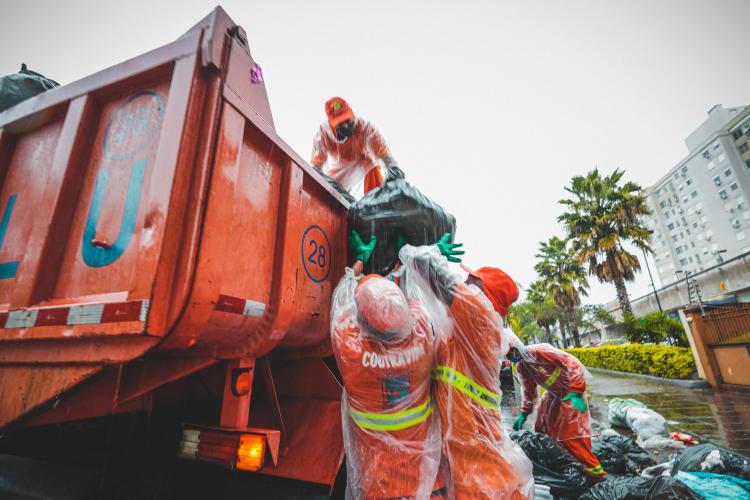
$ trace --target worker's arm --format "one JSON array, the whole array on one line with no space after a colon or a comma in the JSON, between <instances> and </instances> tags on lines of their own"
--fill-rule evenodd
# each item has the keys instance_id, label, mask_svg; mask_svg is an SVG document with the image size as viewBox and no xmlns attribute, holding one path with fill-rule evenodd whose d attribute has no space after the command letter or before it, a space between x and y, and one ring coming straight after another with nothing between
<instances>
[{"instance_id":1,"label":"worker's arm","mask_svg":"<svg viewBox=\"0 0 750 500\"><path fill-rule=\"evenodd\" d=\"M320 170L326 162L328 157L328 153L323 143L322 131L320 129L315 136L313 142L313 148L311 158L311 164Z\"/></svg>"},{"instance_id":2,"label":"worker's arm","mask_svg":"<svg viewBox=\"0 0 750 500\"><path fill-rule=\"evenodd\" d=\"M537 395L537 385L530 373L525 361L522 361L517 364L517 371L523 384L523 399L521 407L521 413L530 414L533 410Z\"/></svg>"},{"instance_id":3,"label":"worker's arm","mask_svg":"<svg viewBox=\"0 0 750 500\"><path fill-rule=\"evenodd\" d=\"M349 237L349 242L354 251L355 261L352 267L356 277L362 273L364 265L370 258L373 252L377 242L376 236L372 235L369 243L365 244L358 232L353 229Z\"/></svg>"},{"instance_id":4,"label":"worker's arm","mask_svg":"<svg viewBox=\"0 0 750 500\"><path fill-rule=\"evenodd\" d=\"M386 167L389 167L396 164L386 144L384 139L377 129L372 124L368 123L365 126L365 142L367 149L371 152L373 156L383 161Z\"/></svg>"}]
</instances>

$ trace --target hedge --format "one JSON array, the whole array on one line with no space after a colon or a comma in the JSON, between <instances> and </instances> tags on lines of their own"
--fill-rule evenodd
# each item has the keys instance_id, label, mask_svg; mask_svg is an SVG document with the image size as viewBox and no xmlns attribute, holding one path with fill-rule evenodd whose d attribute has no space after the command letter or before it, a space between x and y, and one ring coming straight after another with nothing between
<instances>
[{"instance_id":1,"label":"hedge","mask_svg":"<svg viewBox=\"0 0 750 500\"><path fill-rule=\"evenodd\" d=\"M601 368L625 372L652 375L664 378L677 379L688 379L697 369L690 349L681 347L638 344L628 344L624 345L566 349L564 350L576 357L586 366Z\"/></svg>"}]
</instances>

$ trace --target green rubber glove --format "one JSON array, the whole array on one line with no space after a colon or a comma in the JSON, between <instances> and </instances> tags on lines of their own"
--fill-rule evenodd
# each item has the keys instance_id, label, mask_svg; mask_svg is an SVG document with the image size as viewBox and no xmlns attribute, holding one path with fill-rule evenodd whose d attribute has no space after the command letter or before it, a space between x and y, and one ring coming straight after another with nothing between
<instances>
[{"instance_id":1,"label":"green rubber glove","mask_svg":"<svg viewBox=\"0 0 750 500\"><path fill-rule=\"evenodd\" d=\"M581 413L585 413L588 408L585 400L581 394L573 392L571 392L561 399L561 401L570 401L573 408L577 410Z\"/></svg>"},{"instance_id":2,"label":"green rubber glove","mask_svg":"<svg viewBox=\"0 0 750 500\"><path fill-rule=\"evenodd\" d=\"M514 423L513 426L513 431L517 431L521 430L528 417L529 416L525 413L521 413Z\"/></svg>"},{"instance_id":3,"label":"green rubber glove","mask_svg":"<svg viewBox=\"0 0 750 500\"><path fill-rule=\"evenodd\" d=\"M354 250L355 260L359 260L365 263L369 260L376 246L377 238L373 235L371 238L369 243L365 244L356 230L353 229L349 237L349 242Z\"/></svg>"},{"instance_id":4,"label":"green rubber glove","mask_svg":"<svg viewBox=\"0 0 750 500\"><path fill-rule=\"evenodd\" d=\"M448 261L453 262L461 262L461 258L455 257L466 253L462 250L458 250L456 249L463 246L463 244L450 242L451 237L451 233L445 233L436 244L440 252L443 256L447 257Z\"/></svg>"}]
</instances>

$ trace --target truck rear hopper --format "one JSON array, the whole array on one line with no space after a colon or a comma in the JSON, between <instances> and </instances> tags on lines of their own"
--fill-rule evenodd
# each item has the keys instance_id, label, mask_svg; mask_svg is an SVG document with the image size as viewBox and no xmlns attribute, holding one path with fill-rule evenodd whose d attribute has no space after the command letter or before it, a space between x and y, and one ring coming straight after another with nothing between
<instances>
[{"instance_id":1,"label":"truck rear hopper","mask_svg":"<svg viewBox=\"0 0 750 500\"><path fill-rule=\"evenodd\" d=\"M340 416L341 387L325 360L330 354L328 327L331 293L346 264L346 201L276 134L261 70L251 56L244 31L218 7L175 42L26 101L0 114L0 428L9 429L65 422L147 409L159 402L155 394L205 369L218 370L225 385L217 407L218 421L186 425L181 451L185 456L242 468L236 450L247 445L260 461L243 468L262 468L263 473L331 485L343 458ZM260 386L264 401L253 401L253 414L249 416L251 396Z\"/></svg>"}]
</instances>

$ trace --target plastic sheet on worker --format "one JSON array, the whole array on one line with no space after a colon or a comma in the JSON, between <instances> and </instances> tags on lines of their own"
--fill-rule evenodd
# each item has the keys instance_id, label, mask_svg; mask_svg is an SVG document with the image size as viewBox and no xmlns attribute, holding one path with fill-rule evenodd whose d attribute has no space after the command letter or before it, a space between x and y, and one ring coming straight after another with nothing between
<instances>
[{"instance_id":1,"label":"plastic sheet on worker","mask_svg":"<svg viewBox=\"0 0 750 500\"><path fill-rule=\"evenodd\" d=\"M384 140L378 130L370 123L360 117L354 117L354 128L351 136L344 140L339 140L335 135L328 122L323 123L313 140L312 161L313 165L322 167L323 171L350 191L359 184L372 169L387 167L381 159L388 157L389 152Z\"/></svg>"},{"instance_id":2,"label":"plastic sheet on worker","mask_svg":"<svg viewBox=\"0 0 750 500\"><path fill-rule=\"evenodd\" d=\"M527 498L533 497L532 465L521 449L509 437L502 427L500 410L501 392L499 379L500 361L507 352L507 342L501 319L482 290L473 285L467 285L451 268L448 262L433 245L417 247L406 245L400 250L401 271L400 282L409 299L421 303L433 322L437 339L433 392L443 435L443 454L450 498L467 499Z\"/></svg>"},{"instance_id":3,"label":"plastic sheet on worker","mask_svg":"<svg viewBox=\"0 0 750 500\"><path fill-rule=\"evenodd\" d=\"M456 226L455 218L436 203L428 198L406 180L403 173L397 168L390 168L382 186L370 192L349 209L349 228L357 231L364 241L369 241L371 236L376 236L377 244L371 258L365 265L365 272L387 275L398 261L399 244L403 242L414 246L434 245L444 233L454 234Z\"/></svg>"},{"instance_id":4,"label":"plastic sheet on worker","mask_svg":"<svg viewBox=\"0 0 750 500\"><path fill-rule=\"evenodd\" d=\"M347 269L333 296L331 320L331 336L333 348L345 389L342 398L342 424L347 463L347 498L429 498L433 489L443 486L436 482L440 463L440 437L439 424L430 395L430 382L433 359L434 335L430 320L419 302L407 299L396 284L381 277L369 277L358 280L351 269Z\"/></svg>"},{"instance_id":5,"label":"plastic sheet on worker","mask_svg":"<svg viewBox=\"0 0 750 500\"><path fill-rule=\"evenodd\" d=\"M592 376L575 357L548 344L538 344L524 346L514 339L514 345L519 351L521 359L517 364L517 371L523 387L523 399L521 409L522 413L531 414L539 400L535 425L536 432L541 432L562 443L567 440L592 437L591 427L590 411L581 412L573 407L571 401L562 400L571 392L580 394L588 406L586 391L586 379ZM540 388L543 393L540 398Z\"/></svg>"}]
</instances>

